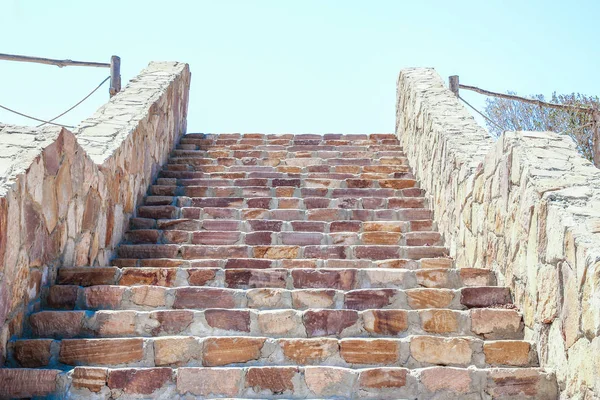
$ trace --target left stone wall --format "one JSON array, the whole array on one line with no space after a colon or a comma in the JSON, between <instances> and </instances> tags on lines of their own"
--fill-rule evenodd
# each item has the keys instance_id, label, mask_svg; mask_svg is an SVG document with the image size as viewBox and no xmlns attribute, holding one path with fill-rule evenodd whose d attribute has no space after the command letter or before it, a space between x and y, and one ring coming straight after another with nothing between
<instances>
[{"instance_id":1,"label":"left stone wall","mask_svg":"<svg viewBox=\"0 0 600 400\"><path fill-rule=\"evenodd\" d=\"M129 83L126 88L98 110L92 117L82 122L74 133L59 127L36 128L0 125L0 366L4 361L8 338L22 335L23 321L28 313L39 308L42 289L54 281L57 269L62 266L107 266L127 227L128 221L175 144L186 131L186 121L191 75L187 64L172 62L153 62Z\"/></svg>"}]
</instances>

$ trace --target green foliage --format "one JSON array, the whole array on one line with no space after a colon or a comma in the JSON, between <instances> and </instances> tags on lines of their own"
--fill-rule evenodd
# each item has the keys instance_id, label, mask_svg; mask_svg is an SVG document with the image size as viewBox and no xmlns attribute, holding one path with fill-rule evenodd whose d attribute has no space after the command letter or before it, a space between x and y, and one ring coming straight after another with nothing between
<instances>
[{"instance_id":1,"label":"green foliage","mask_svg":"<svg viewBox=\"0 0 600 400\"><path fill-rule=\"evenodd\" d=\"M552 131L570 136L575 142L579 150L587 159L592 160L592 138L593 130L591 113L560 110L517 101L500 98L487 98L485 112L493 122L503 128L502 130L493 124L486 121L487 127L491 134L498 136L505 130L512 131L524 130L537 131ZM558 95L554 92L549 102L559 104L594 108L600 107L600 101L598 97L584 95L579 93L565 94ZM543 95L539 94L529 98L546 101ZM507 92L514 95L514 92Z\"/></svg>"}]
</instances>

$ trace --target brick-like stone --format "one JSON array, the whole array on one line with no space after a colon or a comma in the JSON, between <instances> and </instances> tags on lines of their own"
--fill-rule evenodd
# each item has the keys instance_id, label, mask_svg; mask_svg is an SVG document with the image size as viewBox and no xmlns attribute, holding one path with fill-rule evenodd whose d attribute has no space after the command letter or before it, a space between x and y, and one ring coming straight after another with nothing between
<instances>
[{"instance_id":1,"label":"brick-like stone","mask_svg":"<svg viewBox=\"0 0 600 400\"><path fill-rule=\"evenodd\" d=\"M224 308L233 308L235 305L235 300L232 292L223 289L215 288L207 288L187 287L185 288L178 288L175 295L175 300L173 304L173 308L186 309Z\"/></svg>"},{"instance_id":2,"label":"brick-like stone","mask_svg":"<svg viewBox=\"0 0 600 400\"><path fill-rule=\"evenodd\" d=\"M280 345L286 358L292 362L299 365L318 363L322 362L328 358L338 354L338 341L333 338L319 338L317 339L284 339L280 340Z\"/></svg>"},{"instance_id":3,"label":"brick-like stone","mask_svg":"<svg viewBox=\"0 0 600 400\"><path fill-rule=\"evenodd\" d=\"M59 361L64 364L71 365L116 365L136 362L141 360L143 356L143 339L139 338L128 338L126 339L70 339L62 340L60 348Z\"/></svg>"},{"instance_id":4,"label":"brick-like stone","mask_svg":"<svg viewBox=\"0 0 600 400\"><path fill-rule=\"evenodd\" d=\"M470 287L461 289L461 304L462 304L470 308L474 308L507 305L512 303L510 292L509 288L499 287Z\"/></svg>"},{"instance_id":5,"label":"brick-like stone","mask_svg":"<svg viewBox=\"0 0 600 400\"><path fill-rule=\"evenodd\" d=\"M319 336L340 335L343 330L356 324L358 318L358 314L356 311L348 310L309 310L304 313L303 319L307 334L310 337Z\"/></svg>"},{"instance_id":6,"label":"brick-like stone","mask_svg":"<svg viewBox=\"0 0 600 400\"><path fill-rule=\"evenodd\" d=\"M359 387L364 390L375 389L396 388L400 388L406 385L408 370L404 368L374 368L370 369L364 369L360 371L359 380Z\"/></svg>"},{"instance_id":7,"label":"brick-like stone","mask_svg":"<svg viewBox=\"0 0 600 400\"><path fill-rule=\"evenodd\" d=\"M102 388L106 386L108 375L108 369L104 368L88 367L74 367L71 379L73 387L81 389L84 388L94 392L100 392Z\"/></svg>"},{"instance_id":8,"label":"brick-like stone","mask_svg":"<svg viewBox=\"0 0 600 400\"><path fill-rule=\"evenodd\" d=\"M395 363L398 359L399 344L396 340L378 339L343 339L340 344L340 355L346 362L354 364L381 364L383 365Z\"/></svg>"},{"instance_id":9,"label":"brick-like stone","mask_svg":"<svg viewBox=\"0 0 600 400\"><path fill-rule=\"evenodd\" d=\"M455 395L461 393L468 393L471 389L472 380L470 371L466 369L453 368L447 367L432 367L424 369L421 373L421 382L427 390L431 392L448 391Z\"/></svg>"},{"instance_id":10,"label":"brick-like stone","mask_svg":"<svg viewBox=\"0 0 600 400\"><path fill-rule=\"evenodd\" d=\"M322 290L301 290L293 291L292 294L293 307L298 309L313 308L331 308L334 304L334 297L336 292L333 290L328 290L324 289Z\"/></svg>"},{"instance_id":11,"label":"brick-like stone","mask_svg":"<svg viewBox=\"0 0 600 400\"><path fill-rule=\"evenodd\" d=\"M217 337L206 339L204 343L203 356L203 362L205 366L219 366L236 363L244 363L249 361L258 359L265 339L244 337Z\"/></svg>"},{"instance_id":12,"label":"brick-like stone","mask_svg":"<svg viewBox=\"0 0 600 400\"><path fill-rule=\"evenodd\" d=\"M38 396L46 396L50 395L56 391L58 384L57 380L61 371L53 369L12 369L4 368L0 370L0 397L5 398L28 398Z\"/></svg>"},{"instance_id":13,"label":"brick-like stone","mask_svg":"<svg viewBox=\"0 0 600 400\"><path fill-rule=\"evenodd\" d=\"M396 290L390 289L363 289L361 290L356 290L345 293L345 306L350 309L357 310L384 308L393 302L393 300L396 294Z\"/></svg>"},{"instance_id":14,"label":"brick-like stone","mask_svg":"<svg viewBox=\"0 0 600 400\"><path fill-rule=\"evenodd\" d=\"M104 285L102 286L92 286L84 289L84 294L86 307L93 309L117 309L120 305L126 288L119 286L114 286Z\"/></svg>"},{"instance_id":15,"label":"brick-like stone","mask_svg":"<svg viewBox=\"0 0 600 400\"><path fill-rule=\"evenodd\" d=\"M435 308L447 308L451 303L454 298L454 292L447 289L415 289L406 291L409 306L414 309Z\"/></svg>"},{"instance_id":16,"label":"brick-like stone","mask_svg":"<svg viewBox=\"0 0 600 400\"><path fill-rule=\"evenodd\" d=\"M304 376L307 387L317 398L338 397L344 397L348 398L352 396L353 392L353 388L357 378L357 373L351 369L334 367L317 366L319 367L304 367Z\"/></svg>"},{"instance_id":17,"label":"brick-like stone","mask_svg":"<svg viewBox=\"0 0 600 400\"><path fill-rule=\"evenodd\" d=\"M530 360L530 343L523 341L513 341L507 340L503 341L485 342L483 348L486 363L492 365L524 366L529 364Z\"/></svg>"},{"instance_id":18,"label":"brick-like stone","mask_svg":"<svg viewBox=\"0 0 600 400\"><path fill-rule=\"evenodd\" d=\"M473 333L483 336L488 339L514 339L522 335L523 325L521 315L515 310L491 309L483 308L481 309L475 309L471 310L471 329Z\"/></svg>"},{"instance_id":19,"label":"brick-like stone","mask_svg":"<svg viewBox=\"0 0 600 400\"><path fill-rule=\"evenodd\" d=\"M154 361L157 366L171 365L175 366L186 365L190 360L199 359L202 353L202 347L195 337L166 337L164 338L156 338L153 340L154 350Z\"/></svg>"},{"instance_id":20,"label":"brick-like stone","mask_svg":"<svg viewBox=\"0 0 600 400\"><path fill-rule=\"evenodd\" d=\"M51 355L50 350L52 342L52 339L37 339L33 340L20 340L13 343L14 358L20 366L27 368L33 368L46 366L50 363Z\"/></svg>"},{"instance_id":21,"label":"brick-like stone","mask_svg":"<svg viewBox=\"0 0 600 400\"><path fill-rule=\"evenodd\" d=\"M292 271L292 275L295 288L328 288L344 290L349 290L354 287L356 276L356 270L326 270L322 269L316 270L297 269Z\"/></svg>"},{"instance_id":22,"label":"brick-like stone","mask_svg":"<svg viewBox=\"0 0 600 400\"><path fill-rule=\"evenodd\" d=\"M385 335L392 335L394 336L408 329L408 313L404 310L393 310L368 310L362 313L364 324L364 328L369 332Z\"/></svg>"},{"instance_id":23,"label":"brick-like stone","mask_svg":"<svg viewBox=\"0 0 600 400\"><path fill-rule=\"evenodd\" d=\"M214 328L226 330L246 332L250 332L250 311L240 310L214 309L212 310L206 310L204 314L208 325Z\"/></svg>"},{"instance_id":24,"label":"brick-like stone","mask_svg":"<svg viewBox=\"0 0 600 400\"><path fill-rule=\"evenodd\" d=\"M421 320L421 324L424 331L432 333L450 333L458 331L459 327L458 313L452 310L436 309L420 310L419 315Z\"/></svg>"},{"instance_id":25,"label":"brick-like stone","mask_svg":"<svg viewBox=\"0 0 600 400\"><path fill-rule=\"evenodd\" d=\"M183 333L192 322L194 317L193 312L188 310L167 310L163 311L157 311L150 313L150 318L155 320L158 322L158 326L154 327L151 332L153 335L176 334Z\"/></svg>"},{"instance_id":26,"label":"brick-like stone","mask_svg":"<svg viewBox=\"0 0 600 400\"><path fill-rule=\"evenodd\" d=\"M108 373L108 387L112 389L121 389L124 393L148 395L161 388L168 383L172 381L172 370L169 368L159 368L137 369L132 368L130 369L122 369L110 370Z\"/></svg>"},{"instance_id":27,"label":"brick-like stone","mask_svg":"<svg viewBox=\"0 0 600 400\"><path fill-rule=\"evenodd\" d=\"M85 315L85 311L44 311L32 314L29 319L34 335L38 337L71 338L79 335L82 331Z\"/></svg>"},{"instance_id":28,"label":"brick-like stone","mask_svg":"<svg viewBox=\"0 0 600 400\"><path fill-rule=\"evenodd\" d=\"M211 368L179 368L177 375L177 391L181 394L189 393L198 396L228 396L233 397L237 396L243 375L243 369L239 368L221 368L217 369Z\"/></svg>"},{"instance_id":29,"label":"brick-like stone","mask_svg":"<svg viewBox=\"0 0 600 400\"><path fill-rule=\"evenodd\" d=\"M415 336L411 338L410 345L411 356L415 359L420 362L431 364L450 365L467 365L471 363L473 353L468 340L459 338L449 338L426 336Z\"/></svg>"},{"instance_id":30,"label":"brick-like stone","mask_svg":"<svg viewBox=\"0 0 600 400\"><path fill-rule=\"evenodd\" d=\"M294 389L294 378L299 372L297 367L252 367L247 370L245 381L245 388L251 388L258 393L265 391L265 390L270 392L274 395L280 395L286 393L291 393Z\"/></svg>"}]
</instances>

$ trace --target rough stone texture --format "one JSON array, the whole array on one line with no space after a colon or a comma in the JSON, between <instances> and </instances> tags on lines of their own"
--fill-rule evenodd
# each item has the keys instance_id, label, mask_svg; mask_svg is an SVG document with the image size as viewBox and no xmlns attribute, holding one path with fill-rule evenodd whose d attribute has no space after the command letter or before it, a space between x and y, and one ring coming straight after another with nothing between
<instances>
[{"instance_id":1,"label":"rough stone texture","mask_svg":"<svg viewBox=\"0 0 600 400\"><path fill-rule=\"evenodd\" d=\"M0 125L0 349L4 349L6 338L20 333L20 326L10 322L38 303L42 288L54 280L57 268L63 266L106 266L125 231L127 222L174 145L185 131L190 74L187 64L155 62L130 81L126 88L103 106L90 118L82 122L74 133L57 127L34 128ZM1 363L6 355L4 350L0 356Z\"/></svg>"},{"instance_id":2,"label":"rough stone texture","mask_svg":"<svg viewBox=\"0 0 600 400\"><path fill-rule=\"evenodd\" d=\"M430 197L434 212L434 218L456 264L468 268L485 268L495 270L500 284L511 288L515 304L523 313L526 338L536 343L541 366L555 371L563 397L570 398L600 395L600 374L588 372L600 368L598 333L600 329L600 228L600 171L579 155L571 139L551 132L505 132L495 143L473 119L432 69L405 69L399 75L396 133L406 151L414 174ZM507 394L513 390L511 384L494 389L494 393ZM485 335L489 327L480 322L473 328Z\"/></svg>"}]
</instances>

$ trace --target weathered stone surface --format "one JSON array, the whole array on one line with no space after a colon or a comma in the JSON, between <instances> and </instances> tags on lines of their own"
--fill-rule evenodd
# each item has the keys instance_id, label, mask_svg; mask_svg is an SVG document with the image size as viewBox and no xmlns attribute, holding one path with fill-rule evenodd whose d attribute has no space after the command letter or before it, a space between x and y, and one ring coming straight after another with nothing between
<instances>
[{"instance_id":1,"label":"weathered stone surface","mask_svg":"<svg viewBox=\"0 0 600 400\"><path fill-rule=\"evenodd\" d=\"M359 380L359 385L361 389L372 389L395 388L400 388L406 385L406 378L409 370L402 368L373 368L371 369L364 369L360 371Z\"/></svg>"},{"instance_id":2,"label":"weathered stone surface","mask_svg":"<svg viewBox=\"0 0 600 400\"><path fill-rule=\"evenodd\" d=\"M321 338L317 339L282 339L280 342L285 357L292 361L294 363L299 365L317 363L322 361L338 353L338 341L333 338Z\"/></svg>"},{"instance_id":3,"label":"weathered stone surface","mask_svg":"<svg viewBox=\"0 0 600 400\"><path fill-rule=\"evenodd\" d=\"M229 338L225 337L207 338L204 343L203 358L204 365L209 366L218 366L236 363L244 363L249 361L258 359L265 340L260 338L238 337Z\"/></svg>"},{"instance_id":4,"label":"weathered stone surface","mask_svg":"<svg viewBox=\"0 0 600 400\"><path fill-rule=\"evenodd\" d=\"M155 311L150 314L150 318L155 319L159 325L152 330L152 335L167 334L177 334L185 330L192 322L194 317L192 312L188 310L171 310L167 311Z\"/></svg>"},{"instance_id":5,"label":"weathered stone surface","mask_svg":"<svg viewBox=\"0 0 600 400\"><path fill-rule=\"evenodd\" d=\"M190 360L201 358L202 350L201 344L193 337L169 337L165 338L155 338L153 342L154 348L154 361L157 366L171 365L175 366L187 364Z\"/></svg>"},{"instance_id":6,"label":"weathered stone surface","mask_svg":"<svg viewBox=\"0 0 600 400\"><path fill-rule=\"evenodd\" d=\"M74 337L80 334L85 315L85 311L78 311L62 312L58 311L54 312L50 311L45 311L31 315L29 319L34 334L39 337L46 337L65 338Z\"/></svg>"},{"instance_id":7,"label":"weathered stone surface","mask_svg":"<svg viewBox=\"0 0 600 400\"><path fill-rule=\"evenodd\" d=\"M72 383L75 388L84 388L94 392L98 392L107 385L108 369L104 368L86 367L77 367L73 369Z\"/></svg>"},{"instance_id":8,"label":"weathered stone surface","mask_svg":"<svg viewBox=\"0 0 600 400\"><path fill-rule=\"evenodd\" d=\"M161 287L147 286L138 286L130 288L131 294L131 301L136 304L142 306L155 307L164 306L166 301L166 289Z\"/></svg>"},{"instance_id":9,"label":"weathered stone surface","mask_svg":"<svg viewBox=\"0 0 600 400\"><path fill-rule=\"evenodd\" d=\"M530 343L523 341L510 341L502 341L488 342L484 343L483 350L485 357L486 363L493 365L523 366L529 364L530 358Z\"/></svg>"},{"instance_id":10,"label":"weathered stone surface","mask_svg":"<svg viewBox=\"0 0 600 400\"><path fill-rule=\"evenodd\" d=\"M432 364L450 365L455 364L467 365L471 363L473 353L467 340L459 338L447 338L427 336L414 336L410 342L410 348L411 356L420 362Z\"/></svg>"},{"instance_id":11,"label":"weathered stone surface","mask_svg":"<svg viewBox=\"0 0 600 400\"><path fill-rule=\"evenodd\" d=\"M225 368L214 369L212 368L179 368L177 375L177 389L180 394L188 393L198 396L236 396L242 381L243 369Z\"/></svg>"},{"instance_id":12,"label":"weathered stone surface","mask_svg":"<svg viewBox=\"0 0 600 400\"><path fill-rule=\"evenodd\" d=\"M448 307L454 298L454 294L451 290L443 289L416 289L407 291L408 303L410 307L414 309L433 308L444 308Z\"/></svg>"},{"instance_id":13,"label":"weathered stone surface","mask_svg":"<svg viewBox=\"0 0 600 400\"><path fill-rule=\"evenodd\" d=\"M57 388L57 378L60 374L60 370L55 370L49 369L45 370L23 369L5 369L0 369L0 396L10 398L25 398L37 396L46 396L52 394Z\"/></svg>"},{"instance_id":14,"label":"weathered stone surface","mask_svg":"<svg viewBox=\"0 0 600 400\"><path fill-rule=\"evenodd\" d=\"M452 392L454 394L463 393L467 393L470 391L472 379L469 371L465 369L461 369L445 367L433 367L422 370L420 379L426 389L431 392L443 391L444 390Z\"/></svg>"},{"instance_id":15,"label":"weathered stone surface","mask_svg":"<svg viewBox=\"0 0 600 400\"><path fill-rule=\"evenodd\" d=\"M246 332L250 332L250 314L248 311L236 310L225 310L218 309L214 310L205 310L205 317L209 326L220 329Z\"/></svg>"},{"instance_id":16,"label":"weathered stone surface","mask_svg":"<svg viewBox=\"0 0 600 400\"><path fill-rule=\"evenodd\" d=\"M151 368L147 369L124 369L110 370L108 374L108 387L112 389L120 389L129 394L136 394L149 395L166 384L172 381L172 370L169 368Z\"/></svg>"},{"instance_id":17,"label":"weathered stone surface","mask_svg":"<svg viewBox=\"0 0 600 400\"><path fill-rule=\"evenodd\" d=\"M51 357L50 348L53 340L47 339L39 339L35 340L24 340L18 341L13 344L14 353L14 357L20 366L28 368L42 367L48 365Z\"/></svg>"},{"instance_id":18,"label":"weathered stone surface","mask_svg":"<svg viewBox=\"0 0 600 400\"><path fill-rule=\"evenodd\" d=\"M268 391L275 395L279 395L288 392L292 392L294 388L293 378L298 374L298 367L266 367L254 368L250 367L247 372L245 379L245 388L251 388L257 392Z\"/></svg>"},{"instance_id":19,"label":"weathered stone surface","mask_svg":"<svg viewBox=\"0 0 600 400\"><path fill-rule=\"evenodd\" d=\"M126 339L69 339L61 341L59 357L59 362L69 365L116 365L134 362L141 360L143 356L143 340L140 338L130 338Z\"/></svg>"},{"instance_id":20,"label":"weathered stone surface","mask_svg":"<svg viewBox=\"0 0 600 400\"><path fill-rule=\"evenodd\" d=\"M136 311L100 311L96 313L97 332L101 337L117 336L132 336L135 332Z\"/></svg>"},{"instance_id":21,"label":"weathered stone surface","mask_svg":"<svg viewBox=\"0 0 600 400\"><path fill-rule=\"evenodd\" d=\"M471 330L475 333L490 339L505 339L516 338L522 331L522 319L518 312L514 310L490 309L475 309L471 311Z\"/></svg>"},{"instance_id":22,"label":"weathered stone surface","mask_svg":"<svg viewBox=\"0 0 600 400\"><path fill-rule=\"evenodd\" d=\"M358 319L358 314L356 311L346 310L309 310L305 312L303 319L307 334L309 337L314 336L319 336L338 335L345 329L355 324Z\"/></svg>"},{"instance_id":23,"label":"weathered stone surface","mask_svg":"<svg viewBox=\"0 0 600 400\"><path fill-rule=\"evenodd\" d=\"M372 339L368 340L360 339L343 339L340 345L340 356L349 363L358 364L380 364L384 365L393 363L397 361L399 348L398 341L382 339Z\"/></svg>"},{"instance_id":24,"label":"weathered stone surface","mask_svg":"<svg viewBox=\"0 0 600 400\"><path fill-rule=\"evenodd\" d=\"M315 396L322 398L330 396L341 396L350 397L357 378L356 372L344 368L328 367L304 367L304 376L307 387Z\"/></svg>"},{"instance_id":25,"label":"weathered stone surface","mask_svg":"<svg viewBox=\"0 0 600 400\"><path fill-rule=\"evenodd\" d=\"M394 336L404 331L408 328L408 313L404 310L366 310L362 315L365 329L370 332L385 335L390 335Z\"/></svg>"},{"instance_id":26,"label":"weathered stone surface","mask_svg":"<svg viewBox=\"0 0 600 400\"><path fill-rule=\"evenodd\" d=\"M427 332L436 333L449 333L458 331L459 325L457 313L451 310L437 310L432 309L428 310L423 310L419 312L423 329Z\"/></svg>"}]
</instances>

